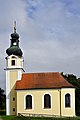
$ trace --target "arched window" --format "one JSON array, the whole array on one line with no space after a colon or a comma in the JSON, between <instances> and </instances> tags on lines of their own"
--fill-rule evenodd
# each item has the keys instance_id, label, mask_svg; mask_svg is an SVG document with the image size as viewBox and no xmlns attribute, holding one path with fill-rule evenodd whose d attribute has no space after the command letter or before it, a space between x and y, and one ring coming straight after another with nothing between
<instances>
[{"instance_id":1,"label":"arched window","mask_svg":"<svg viewBox=\"0 0 80 120\"><path fill-rule=\"evenodd\" d=\"M51 108L51 96L49 94L45 94L44 97L44 108L49 109L47 108Z\"/></svg>"},{"instance_id":2,"label":"arched window","mask_svg":"<svg viewBox=\"0 0 80 120\"><path fill-rule=\"evenodd\" d=\"M70 98L70 94L68 92L65 96L65 107L71 107L71 103L69 102L71 102Z\"/></svg>"},{"instance_id":3,"label":"arched window","mask_svg":"<svg viewBox=\"0 0 80 120\"><path fill-rule=\"evenodd\" d=\"M27 95L26 98L26 109L32 109L32 96L31 95Z\"/></svg>"}]
</instances>

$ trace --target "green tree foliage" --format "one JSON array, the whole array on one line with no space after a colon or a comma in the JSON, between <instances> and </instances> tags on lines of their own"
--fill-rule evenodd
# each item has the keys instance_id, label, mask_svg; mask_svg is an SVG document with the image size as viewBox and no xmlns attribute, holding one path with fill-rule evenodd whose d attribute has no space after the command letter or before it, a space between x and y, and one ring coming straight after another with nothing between
<instances>
[{"instance_id":1,"label":"green tree foliage","mask_svg":"<svg viewBox=\"0 0 80 120\"><path fill-rule=\"evenodd\" d=\"M71 74L64 74L62 71L61 75L69 82L76 88L75 91L75 103L76 115L79 116L80 116L80 78L77 78L75 75Z\"/></svg>"},{"instance_id":2,"label":"green tree foliage","mask_svg":"<svg viewBox=\"0 0 80 120\"><path fill-rule=\"evenodd\" d=\"M0 109L5 109L5 105L6 97L4 93L4 90L0 88Z\"/></svg>"}]
</instances>

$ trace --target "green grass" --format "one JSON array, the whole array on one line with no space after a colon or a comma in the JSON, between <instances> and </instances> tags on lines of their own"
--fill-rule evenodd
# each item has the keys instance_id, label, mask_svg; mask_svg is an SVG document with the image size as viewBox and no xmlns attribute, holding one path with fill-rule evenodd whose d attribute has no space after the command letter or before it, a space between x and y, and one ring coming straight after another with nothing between
<instances>
[{"instance_id":1,"label":"green grass","mask_svg":"<svg viewBox=\"0 0 80 120\"><path fill-rule=\"evenodd\" d=\"M44 117L29 117L17 116L2 116L1 118L4 120L80 120L80 117L75 117L77 118L73 117L75 118L50 118L46 117L48 118Z\"/></svg>"},{"instance_id":2,"label":"green grass","mask_svg":"<svg viewBox=\"0 0 80 120\"><path fill-rule=\"evenodd\" d=\"M26 117L16 116L1 116L2 120L30 120L26 118L24 118Z\"/></svg>"},{"instance_id":3,"label":"green grass","mask_svg":"<svg viewBox=\"0 0 80 120\"><path fill-rule=\"evenodd\" d=\"M15 116L2 116L0 117L4 120L15 120Z\"/></svg>"}]
</instances>

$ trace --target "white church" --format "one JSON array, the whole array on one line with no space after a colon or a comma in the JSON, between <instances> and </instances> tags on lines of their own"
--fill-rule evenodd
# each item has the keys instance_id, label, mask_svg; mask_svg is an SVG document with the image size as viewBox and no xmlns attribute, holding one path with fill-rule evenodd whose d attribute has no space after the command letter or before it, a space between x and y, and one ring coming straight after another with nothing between
<instances>
[{"instance_id":1,"label":"white church","mask_svg":"<svg viewBox=\"0 0 80 120\"><path fill-rule=\"evenodd\" d=\"M14 27L14 31L11 35L11 37L10 42L11 40L10 46L6 51L7 54L6 59L6 70L5 68L6 74L6 115L12 115L25 114L51 115L60 116L67 116L71 117L75 116L75 90L74 86L64 79L59 72L52 72L34 73L25 73L23 63L24 63L23 54L23 53L19 46L19 36L17 32L16 34L16 24Z\"/></svg>"}]
</instances>

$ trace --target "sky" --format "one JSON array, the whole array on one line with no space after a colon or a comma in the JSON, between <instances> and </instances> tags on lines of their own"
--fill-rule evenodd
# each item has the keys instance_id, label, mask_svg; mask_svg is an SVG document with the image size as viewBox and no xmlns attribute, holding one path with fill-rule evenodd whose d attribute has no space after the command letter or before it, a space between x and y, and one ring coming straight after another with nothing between
<instances>
[{"instance_id":1,"label":"sky","mask_svg":"<svg viewBox=\"0 0 80 120\"><path fill-rule=\"evenodd\" d=\"M17 30L18 35L19 33L20 39L20 48L21 48L23 52L24 62L24 70L31 73L34 72L63 72L66 74L73 74L77 76L78 77L80 77L80 0L5 0L0 0L0 87L4 89L5 91L6 76L5 72L6 73L4 69L6 68L6 62L5 57L7 56L6 51L6 50L10 45L10 36L13 31L14 21L16 21L17 25L16 24Z\"/></svg>"}]
</instances>

